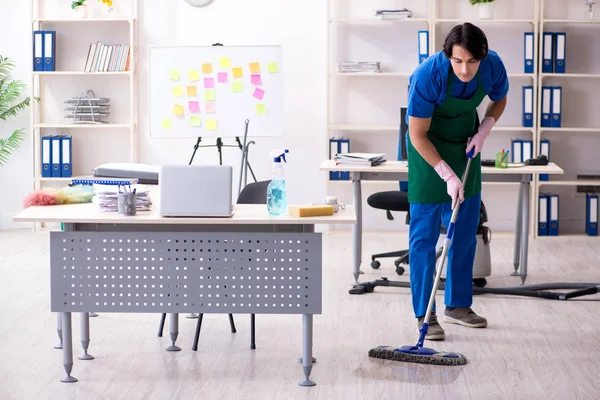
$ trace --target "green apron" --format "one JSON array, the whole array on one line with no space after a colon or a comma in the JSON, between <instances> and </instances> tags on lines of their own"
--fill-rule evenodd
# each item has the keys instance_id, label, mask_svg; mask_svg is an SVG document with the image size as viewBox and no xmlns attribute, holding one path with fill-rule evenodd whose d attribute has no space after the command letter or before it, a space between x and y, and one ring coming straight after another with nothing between
<instances>
[{"instance_id":1,"label":"green apron","mask_svg":"<svg viewBox=\"0 0 600 400\"><path fill-rule=\"evenodd\" d=\"M449 68L449 74L447 94L445 101L434 110L427 136L439 153L441 157L453 170L461 180L467 163L466 152L467 139L474 135L479 124L476 108L480 105L486 95L480 80L479 71L476 76L478 88L471 98L465 100L452 97L452 68ZM408 166L408 199L410 203L421 203L430 204L451 202L451 198L447 193L446 183L439 176L432 166L428 164L413 146L407 134ZM464 197L469 198L481 191L481 168L480 153L472 160L467 181L464 188Z\"/></svg>"}]
</instances>

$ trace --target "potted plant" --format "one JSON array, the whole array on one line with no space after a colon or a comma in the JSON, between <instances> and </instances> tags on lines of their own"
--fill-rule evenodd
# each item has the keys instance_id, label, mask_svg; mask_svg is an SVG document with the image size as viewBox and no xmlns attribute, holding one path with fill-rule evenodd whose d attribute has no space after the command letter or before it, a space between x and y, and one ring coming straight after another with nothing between
<instances>
[{"instance_id":1,"label":"potted plant","mask_svg":"<svg viewBox=\"0 0 600 400\"><path fill-rule=\"evenodd\" d=\"M14 62L8 58L5 58L0 55L0 120L3 121L10 117L15 116L30 105L30 98L28 97L16 104L12 104L20 97L22 92L25 87L25 82L11 79L11 71L15 66ZM0 130L0 166L7 163L10 155L20 146L25 136L24 129L20 129L15 131L7 137L3 136L2 128Z\"/></svg>"},{"instance_id":2,"label":"potted plant","mask_svg":"<svg viewBox=\"0 0 600 400\"><path fill-rule=\"evenodd\" d=\"M494 0L469 0L472 6L473 5L478 5L479 18L482 19L492 19L493 17L494 5Z\"/></svg>"},{"instance_id":3,"label":"potted plant","mask_svg":"<svg viewBox=\"0 0 600 400\"><path fill-rule=\"evenodd\" d=\"M79 18L83 19L87 18L88 14L87 5L84 4L86 0L73 0L71 6L73 10L75 10L76 13Z\"/></svg>"}]
</instances>

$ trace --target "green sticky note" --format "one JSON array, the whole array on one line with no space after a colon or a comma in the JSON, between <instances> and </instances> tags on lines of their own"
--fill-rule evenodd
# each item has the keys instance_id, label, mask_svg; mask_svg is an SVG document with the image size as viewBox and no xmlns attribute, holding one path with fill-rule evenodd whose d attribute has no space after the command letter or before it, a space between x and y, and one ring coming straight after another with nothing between
<instances>
[{"instance_id":1,"label":"green sticky note","mask_svg":"<svg viewBox=\"0 0 600 400\"><path fill-rule=\"evenodd\" d=\"M268 65L268 72L271 73L277 73L278 71L278 67L276 62L269 62Z\"/></svg>"},{"instance_id":2,"label":"green sticky note","mask_svg":"<svg viewBox=\"0 0 600 400\"><path fill-rule=\"evenodd\" d=\"M172 92L174 96L175 97L179 97L183 95L184 93L184 92L181 86L176 86L172 88Z\"/></svg>"},{"instance_id":3,"label":"green sticky note","mask_svg":"<svg viewBox=\"0 0 600 400\"><path fill-rule=\"evenodd\" d=\"M233 82L232 83L232 91L235 92L243 92L243 82L241 81L235 81Z\"/></svg>"},{"instance_id":4,"label":"green sticky note","mask_svg":"<svg viewBox=\"0 0 600 400\"><path fill-rule=\"evenodd\" d=\"M172 80L179 81L180 79L180 74L179 70L171 70L170 73L170 79Z\"/></svg>"},{"instance_id":5,"label":"green sticky note","mask_svg":"<svg viewBox=\"0 0 600 400\"><path fill-rule=\"evenodd\" d=\"M210 119L206 121L206 129L209 130L217 130L217 121L213 119Z\"/></svg>"},{"instance_id":6,"label":"green sticky note","mask_svg":"<svg viewBox=\"0 0 600 400\"><path fill-rule=\"evenodd\" d=\"M172 127L172 120L169 118L163 118L162 121L162 128L165 129L171 129Z\"/></svg>"},{"instance_id":7,"label":"green sticky note","mask_svg":"<svg viewBox=\"0 0 600 400\"><path fill-rule=\"evenodd\" d=\"M212 101L216 100L216 93L214 89L207 89L209 90L205 90L205 100L208 101Z\"/></svg>"},{"instance_id":8,"label":"green sticky note","mask_svg":"<svg viewBox=\"0 0 600 400\"><path fill-rule=\"evenodd\" d=\"M193 115L195 116L191 116L190 121L191 126L194 127L200 127L201 125L201 117L199 116Z\"/></svg>"},{"instance_id":9,"label":"green sticky note","mask_svg":"<svg viewBox=\"0 0 600 400\"><path fill-rule=\"evenodd\" d=\"M267 114L267 109L265 104L263 103L261 103L256 105L256 110L257 114L261 115L262 114Z\"/></svg>"}]
</instances>

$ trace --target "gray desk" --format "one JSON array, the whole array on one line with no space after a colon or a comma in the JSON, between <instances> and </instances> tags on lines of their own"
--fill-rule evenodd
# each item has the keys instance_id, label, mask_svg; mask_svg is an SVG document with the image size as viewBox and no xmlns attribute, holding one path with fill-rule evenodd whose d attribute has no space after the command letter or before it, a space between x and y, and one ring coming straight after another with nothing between
<instances>
[{"instance_id":1,"label":"gray desk","mask_svg":"<svg viewBox=\"0 0 600 400\"><path fill-rule=\"evenodd\" d=\"M309 379L312 368L313 316L322 312L322 234L314 232L314 224L344 224L357 222L351 207L332 216L304 218L269 216L264 205L236 205L233 218L162 218L153 212L141 212L132 217L102 212L94 204L84 204L28 208L13 219L20 222L64 222L64 232L50 232L51 311L58 313L62 335L63 363L66 375L62 382L78 381L70 375L73 367L72 312L81 312L82 359L94 359L88 353L90 339L89 312L170 313L171 344L166 350L181 350L176 344L179 313L302 314L302 364L305 378L299 385L310 386L316 384ZM153 198L154 210L158 209L158 198Z\"/></svg>"},{"instance_id":2,"label":"gray desk","mask_svg":"<svg viewBox=\"0 0 600 400\"><path fill-rule=\"evenodd\" d=\"M520 276L523 284L527 276L528 247L530 216L530 180L531 174L563 174L563 170L554 163L550 163L546 166L514 166L504 169L489 167L482 167L482 180L488 182L520 182L520 186L516 216L514 256L514 276ZM334 160L325 160L319 168L324 171L349 171L353 187L353 204L356 211L357 222L353 227L353 275L356 283L358 280L362 255L362 198L361 181L366 180L393 181L406 181L408 177L407 161L390 161L374 167L365 166L337 166ZM517 272L521 266L521 271Z\"/></svg>"}]
</instances>

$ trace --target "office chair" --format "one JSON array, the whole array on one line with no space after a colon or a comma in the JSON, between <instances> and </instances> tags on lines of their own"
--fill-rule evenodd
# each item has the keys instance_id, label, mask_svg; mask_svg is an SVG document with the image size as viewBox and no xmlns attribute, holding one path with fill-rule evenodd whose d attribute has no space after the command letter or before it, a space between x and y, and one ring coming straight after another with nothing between
<instances>
[{"instance_id":1,"label":"office chair","mask_svg":"<svg viewBox=\"0 0 600 400\"><path fill-rule=\"evenodd\" d=\"M251 183L245 186L240 193L236 202L238 204L266 204L267 200L266 193L270 180ZM201 329L203 315L201 312L198 317L192 350L197 352L200 331ZM255 349L255 314L251 314L251 349ZM160 324L158 336L162 337L166 314L162 314ZM236 333L235 323L232 314L229 314L229 318L231 330L232 333Z\"/></svg>"}]
</instances>

